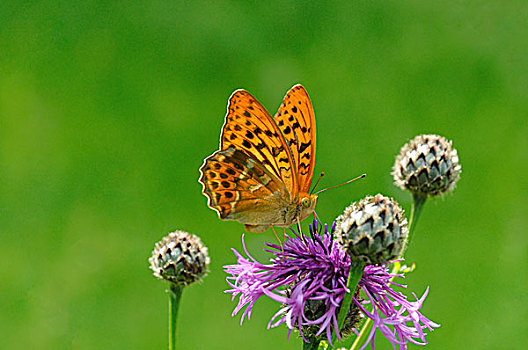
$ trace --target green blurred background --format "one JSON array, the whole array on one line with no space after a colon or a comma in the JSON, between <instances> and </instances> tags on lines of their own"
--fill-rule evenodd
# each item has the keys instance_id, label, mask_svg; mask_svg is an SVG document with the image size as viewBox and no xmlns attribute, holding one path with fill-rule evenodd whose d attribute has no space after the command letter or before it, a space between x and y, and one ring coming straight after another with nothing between
<instances>
[{"instance_id":1,"label":"green blurred background","mask_svg":"<svg viewBox=\"0 0 528 350\"><path fill-rule=\"evenodd\" d=\"M234 304L223 291L227 287L221 265L235 262L230 247L241 248L242 225L234 222L221 222L209 207L197 181L203 158L216 150L229 94L236 88L248 88L274 114L287 90L298 81L308 89L316 111L318 143L316 172L326 171L323 187L333 185L365 172L368 178L321 195L317 209L319 216L330 223L351 201L379 192L393 196L410 210L410 195L396 188L389 173L395 156L406 141L420 133L437 133L452 139L460 157L464 173L454 194L427 204L407 258L419 266L405 281L418 294L431 287L423 312L443 326L428 336L429 349L521 349L528 340L527 254L528 92L528 4L524 1L342 1L327 3L292 1L245 2L164 0L143 2L69 1L0 2L0 349L165 349L167 297L164 283L153 278L147 262L155 242L175 228L198 234L209 247L212 271L202 284L185 289L179 321L179 343L183 349L300 349L300 341L294 337L287 344L285 326L269 331L265 327L278 306L263 300L257 304L251 320L240 327L238 317L230 317ZM261 259L262 242L275 240L270 233L245 235L250 250ZM390 349L387 342L378 338L378 349Z\"/></svg>"}]
</instances>

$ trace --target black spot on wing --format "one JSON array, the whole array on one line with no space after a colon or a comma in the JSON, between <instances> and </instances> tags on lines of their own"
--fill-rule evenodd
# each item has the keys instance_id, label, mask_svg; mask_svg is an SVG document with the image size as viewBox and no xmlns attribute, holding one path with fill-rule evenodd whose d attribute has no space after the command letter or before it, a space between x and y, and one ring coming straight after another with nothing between
<instances>
[{"instance_id":1,"label":"black spot on wing","mask_svg":"<svg viewBox=\"0 0 528 350\"><path fill-rule=\"evenodd\" d=\"M311 142L311 141L306 142L308 143L301 143L299 149L299 153L305 152L303 151L306 150L306 148L310 146Z\"/></svg>"},{"instance_id":2,"label":"black spot on wing","mask_svg":"<svg viewBox=\"0 0 528 350\"><path fill-rule=\"evenodd\" d=\"M289 178L291 177L290 170L290 168L288 167L281 167L278 169L285 172L284 177Z\"/></svg>"},{"instance_id":3,"label":"black spot on wing","mask_svg":"<svg viewBox=\"0 0 528 350\"><path fill-rule=\"evenodd\" d=\"M301 162L299 168L299 172L301 175L305 175L309 174L310 170L310 165L304 162Z\"/></svg>"},{"instance_id":4,"label":"black spot on wing","mask_svg":"<svg viewBox=\"0 0 528 350\"><path fill-rule=\"evenodd\" d=\"M284 151L284 149L281 145L281 147L273 147L272 150L272 155L275 157L277 157L280 153Z\"/></svg>"}]
</instances>

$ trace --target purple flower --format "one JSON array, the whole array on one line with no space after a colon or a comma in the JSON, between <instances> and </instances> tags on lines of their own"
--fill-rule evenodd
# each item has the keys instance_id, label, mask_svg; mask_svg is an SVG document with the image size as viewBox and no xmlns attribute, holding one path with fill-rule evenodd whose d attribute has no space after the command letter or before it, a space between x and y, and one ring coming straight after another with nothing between
<instances>
[{"instance_id":1,"label":"purple flower","mask_svg":"<svg viewBox=\"0 0 528 350\"><path fill-rule=\"evenodd\" d=\"M407 349L407 343L410 342L419 345L427 345L424 329L432 330L440 325L428 319L419 312L430 288L427 288L422 297L418 299L414 292L412 293L416 301L409 301L406 296L399 292L394 291L390 285L406 288L405 285L397 284L390 281L395 277L404 277L404 274L390 274L388 266L366 265L363 275L358 284L367 299L361 301L354 298L354 302L360 309L362 313L373 321L373 327L365 343L361 349L364 349L370 342L374 350L374 337L378 328L382 334L390 341L395 349L398 344L400 349Z\"/></svg>"},{"instance_id":2,"label":"purple flower","mask_svg":"<svg viewBox=\"0 0 528 350\"><path fill-rule=\"evenodd\" d=\"M264 295L282 304L281 308L270 320L267 328L276 327L284 322L288 328L288 339L293 329L298 329L303 340L308 342L305 333L306 329L316 327L315 337L324 334L331 341L332 329L341 340L337 322L340 304L348 290L346 286L350 265L350 258L338 243L334 241L326 225L322 235L317 231L317 221L310 228L310 236L292 231L294 235L286 240L283 247L268 243L265 250L274 254L269 264L262 264L251 257L243 241L244 250L248 259L233 249L237 259L237 264L224 266L225 271L229 274L227 281L231 288L225 293L231 293L233 300L238 297L238 303L233 312L233 316L244 309L241 319L241 324L245 317L250 318L253 304ZM366 299L361 299L357 291L353 300L357 308L367 317L373 320L373 327L363 348L370 344L374 347L374 335L378 329L392 344L394 348L406 349L406 343L426 344L424 328L431 330L439 325L427 319L419 311L429 290L418 300L409 302L404 295L390 288L391 278L404 276L389 274L387 266L367 265L357 287L363 292ZM324 311L313 314L308 306L315 303Z\"/></svg>"}]
</instances>

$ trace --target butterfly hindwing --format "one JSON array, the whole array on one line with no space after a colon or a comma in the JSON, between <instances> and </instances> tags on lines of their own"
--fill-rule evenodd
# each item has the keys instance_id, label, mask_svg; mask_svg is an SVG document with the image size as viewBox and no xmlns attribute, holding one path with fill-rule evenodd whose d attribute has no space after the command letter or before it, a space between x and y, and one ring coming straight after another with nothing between
<instances>
[{"instance_id":1,"label":"butterfly hindwing","mask_svg":"<svg viewBox=\"0 0 528 350\"><path fill-rule=\"evenodd\" d=\"M297 172L299 181L299 189L301 193L309 193L315 164L316 142L316 131L315 116L312 104L308 94L302 85L298 84L290 89L286 95L274 119L277 125L282 132L290 148Z\"/></svg>"},{"instance_id":2,"label":"butterfly hindwing","mask_svg":"<svg viewBox=\"0 0 528 350\"><path fill-rule=\"evenodd\" d=\"M208 205L219 213L220 219L241 221L242 223L257 224L261 222L275 222L272 220L279 220L275 217L280 211L280 207L291 201L289 194L283 183L257 161L240 150L231 147L225 150L219 150L204 160L204 164L200 169L201 174L200 181L203 185L203 192L208 198Z\"/></svg>"}]
</instances>

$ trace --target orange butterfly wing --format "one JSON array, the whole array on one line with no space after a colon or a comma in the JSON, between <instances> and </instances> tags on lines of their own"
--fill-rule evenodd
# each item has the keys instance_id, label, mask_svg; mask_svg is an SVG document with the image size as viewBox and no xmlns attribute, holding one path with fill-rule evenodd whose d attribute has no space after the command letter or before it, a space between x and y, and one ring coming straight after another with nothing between
<instances>
[{"instance_id":1,"label":"orange butterfly wing","mask_svg":"<svg viewBox=\"0 0 528 350\"><path fill-rule=\"evenodd\" d=\"M230 220L237 220L243 223L256 224L277 222L278 218L273 216L280 212L280 208L287 205L288 192L284 185L274 174L270 172L261 164L245 153L231 146L224 150L217 151L205 159L204 165L200 168L201 176L199 181L203 184L203 192L208 198L208 206L217 211L221 219Z\"/></svg>"},{"instance_id":2,"label":"orange butterfly wing","mask_svg":"<svg viewBox=\"0 0 528 350\"><path fill-rule=\"evenodd\" d=\"M311 101L307 92L302 85L298 84L290 89L286 95L274 119L287 141L297 170L299 183L299 191L304 194L309 193L315 165L316 145L316 132L315 115Z\"/></svg>"},{"instance_id":3,"label":"orange butterfly wing","mask_svg":"<svg viewBox=\"0 0 528 350\"><path fill-rule=\"evenodd\" d=\"M290 195L292 200L298 197L299 188L297 170L288 144L278 126L269 113L255 97L245 90L239 89L232 94L229 100L225 121L220 139L220 149L224 150L232 146L250 155L283 182Z\"/></svg>"},{"instance_id":4,"label":"orange butterfly wing","mask_svg":"<svg viewBox=\"0 0 528 350\"><path fill-rule=\"evenodd\" d=\"M274 119L256 98L244 89L236 90L230 97L220 139L220 150L207 157L200 169L201 175L199 180L203 187L203 193L208 199L208 205L218 213L221 219L236 220L246 225L246 229L252 232L262 232L274 225L285 227L313 212L317 195L308 195L312 201L309 208L302 208L300 193L303 198L308 194L312 178L315 161L315 119L312 106L307 93L301 85L296 85L287 94L277 114Z\"/></svg>"}]
</instances>

